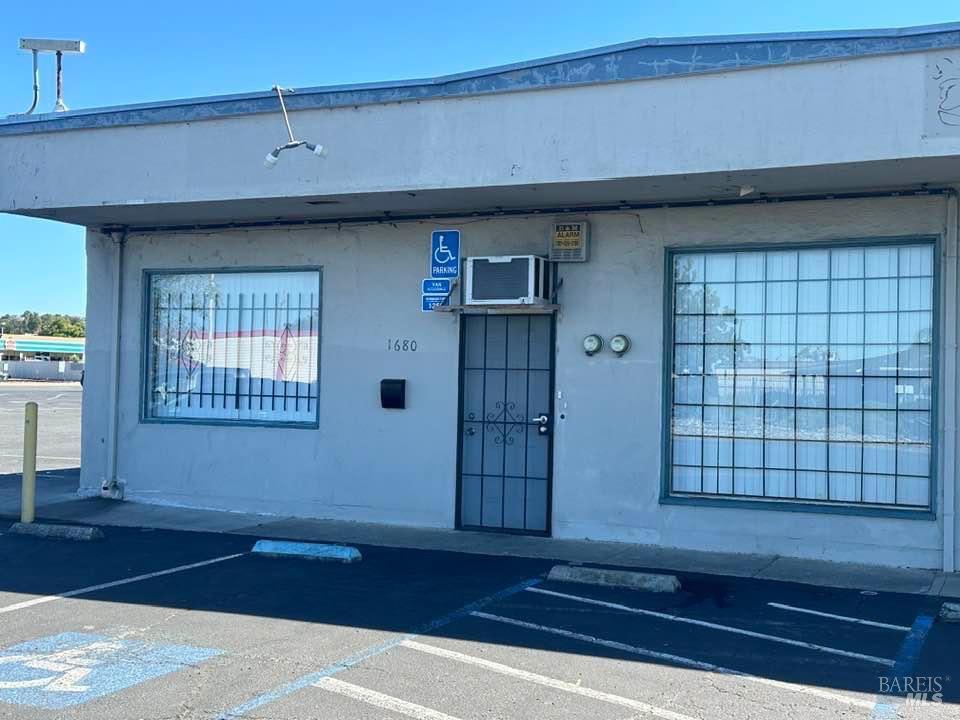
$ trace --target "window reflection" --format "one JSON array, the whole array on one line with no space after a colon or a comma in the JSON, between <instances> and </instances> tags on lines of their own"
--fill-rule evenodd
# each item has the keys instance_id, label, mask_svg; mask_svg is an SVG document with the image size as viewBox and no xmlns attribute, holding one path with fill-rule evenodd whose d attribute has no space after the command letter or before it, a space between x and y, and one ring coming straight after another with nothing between
<instances>
[{"instance_id":1,"label":"window reflection","mask_svg":"<svg viewBox=\"0 0 960 720\"><path fill-rule=\"evenodd\" d=\"M677 253L674 257L674 341L673 429L684 441L672 444L672 490L685 493L920 507L930 506L934 254L932 242L898 245L728 252Z\"/></svg>"},{"instance_id":2,"label":"window reflection","mask_svg":"<svg viewBox=\"0 0 960 720\"><path fill-rule=\"evenodd\" d=\"M151 419L233 422L276 422L306 424L317 422L320 313L320 271L265 272L218 272L160 273L149 276L148 332L145 416Z\"/></svg>"}]
</instances>

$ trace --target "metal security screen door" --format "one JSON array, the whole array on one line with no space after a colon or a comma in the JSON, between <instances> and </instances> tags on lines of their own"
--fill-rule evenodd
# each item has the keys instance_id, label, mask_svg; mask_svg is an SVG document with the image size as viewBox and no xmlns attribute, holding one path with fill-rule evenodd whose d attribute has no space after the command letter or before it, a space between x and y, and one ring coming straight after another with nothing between
<instances>
[{"instance_id":1,"label":"metal security screen door","mask_svg":"<svg viewBox=\"0 0 960 720\"><path fill-rule=\"evenodd\" d=\"M461 322L461 381L460 478L458 488L458 527L548 535L551 497L551 464L553 417L552 393L553 379L553 315L466 315Z\"/></svg>"}]
</instances>

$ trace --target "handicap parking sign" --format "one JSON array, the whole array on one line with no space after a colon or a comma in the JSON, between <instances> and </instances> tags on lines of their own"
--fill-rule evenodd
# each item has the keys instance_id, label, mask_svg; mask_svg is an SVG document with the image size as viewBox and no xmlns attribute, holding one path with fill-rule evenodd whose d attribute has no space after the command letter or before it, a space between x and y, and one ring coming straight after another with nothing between
<instances>
[{"instance_id":1,"label":"handicap parking sign","mask_svg":"<svg viewBox=\"0 0 960 720\"><path fill-rule=\"evenodd\" d=\"M138 641L114 639L99 635L68 632L19 644L0 651L0 702L54 710L79 705L196 664L221 654L220 650L179 645L154 645Z\"/></svg>"},{"instance_id":2,"label":"handicap parking sign","mask_svg":"<svg viewBox=\"0 0 960 720\"><path fill-rule=\"evenodd\" d=\"M431 254L430 258L431 278L455 278L459 276L460 256L460 230L439 230L431 233Z\"/></svg>"}]
</instances>

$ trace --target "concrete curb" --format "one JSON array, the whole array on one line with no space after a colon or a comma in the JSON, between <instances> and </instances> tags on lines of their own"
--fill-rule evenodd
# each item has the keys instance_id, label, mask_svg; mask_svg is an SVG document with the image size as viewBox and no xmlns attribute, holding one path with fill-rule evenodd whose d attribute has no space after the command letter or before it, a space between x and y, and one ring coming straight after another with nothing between
<instances>
[{"instance_id":1,"label":"concrete curb","mask_svg":"<svg viewBox=\"0 0 960 720\"><path fill-rule=\"evenodd\" d=\"M273 557L296 557L313 560L347 563L361 562L362 556L358 549L350 546L282 541L266 540L258 540L250 552Z\"/></svg>"},{"instance_id":2,"label":"concrete curb","mask_svg":"<svg viewBox=\"0 0 960 720\"><path fill-rule=\"evenodd\" d=\"M4 382L8 387L27 388L61 386L72 386L81 387L80 381L62 380L43 380L25 379L9 378Z\"/></svg>"},{"instance_id":3,"label":"concrete curb","mask_svg":"<svg viewBox=\"0 0 960 720\"><path fill-rule=\"evenodd\" d=\"M84 526L56 525L40 523L25 523L17 522L10 526L8 533L53 539L59 539L77 541L90 541L103 539L103 533L99 528Z\"/></svg>"},{"instance_id":4,"label":"concrete curb","mask_svg":"<svg viewBox=\"0 0 960 720\"><path fill-rule=\"evenodd\" d=\"M939 615L939 621L951 623L960 623L960 603L944 603L941 608Z\"/></svg>"},{"instance_id":5,"label":"concrete curb","mask_svg":"<svg viewBox=\"0 0 960 720\"><path fill-rule=\"evenodd\" d=\"M680 590L681 586L679 579L674 575L661 574L565 565L555 565L548 574L547 579L552 581L567 582L625 588L644 591L672 593Z\"/></svg>"}]
</instances>

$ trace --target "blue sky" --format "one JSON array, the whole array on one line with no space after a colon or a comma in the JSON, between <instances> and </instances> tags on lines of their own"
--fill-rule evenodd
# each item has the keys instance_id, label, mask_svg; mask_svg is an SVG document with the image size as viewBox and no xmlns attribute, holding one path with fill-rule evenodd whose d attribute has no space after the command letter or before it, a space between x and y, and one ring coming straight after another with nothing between
<instances>
[{"instance_id":1,"label":"blue sky","mask_svg":"<svg viewBox=\"0 0 960 720\"><path fill-rule=\"evenodd\" d=\"M65 96L69 106L77 108L266 89L275 83L296 87L433 76L647 37L904 26L960 20L960 12L947 3L907 3L884 0L807 0L801 3L646 2L639 0L581 2L540 0L322 2L293 0L275 3L164 0L152 3L46 0L5 3L0 36L0 116L24 111L30 105L31 55L17 49L19 36L79 38L88 42L87 55L65 60ZM26 310L83 314L85 303L83 228L0 214L0 314ZM48 111L53 105L52 61L43 57L40 110Z\"/></svg>"}]
</instances>

